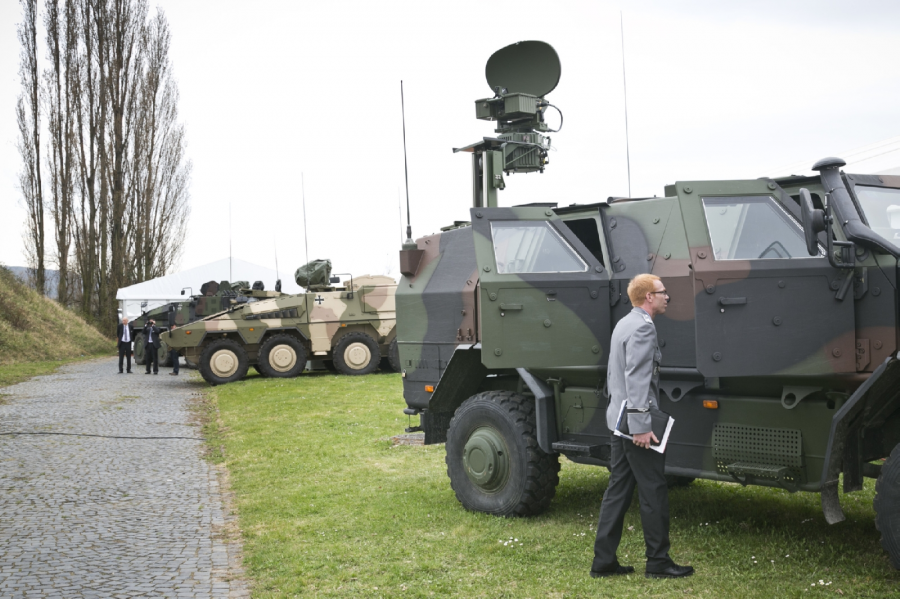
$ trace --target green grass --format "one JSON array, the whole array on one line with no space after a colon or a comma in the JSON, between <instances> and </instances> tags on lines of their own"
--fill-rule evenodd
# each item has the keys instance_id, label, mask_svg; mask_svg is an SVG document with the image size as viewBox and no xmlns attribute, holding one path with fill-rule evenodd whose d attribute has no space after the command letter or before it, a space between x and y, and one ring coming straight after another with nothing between
<instances>
[{"instance_id":1,"label":"green grass","mask_svg":"<svg viewBox=\"0 0 900 599\"><path fill-rule=\"evenodd\" d=\"M285 380L254 377L211 390L204 405L212 460L224 460L229 470L244 541L244 560L258 597L554 597L628 596L777 597L851 596L880 597L896 594L900 575L891 569L874 527L872 503L875 482L867 479L864 491L842 497L848 521L834 526L825 524L817 495L702 481L670 492L672 555L680 563L695 565L698 574L685 580L656 581L643 578L643 540L636 505L628 514L619 560L637 567L637 575L600 580L588 577L597 515L609 477L605 469L574 464L563 458L558 492L547 514L529 519L503 519L465 511L456 500L446 477L443 446L393 446L389 438L406 427L399 375L376 374L360 378L318 373Z\"/></svg>"}]
</instances>

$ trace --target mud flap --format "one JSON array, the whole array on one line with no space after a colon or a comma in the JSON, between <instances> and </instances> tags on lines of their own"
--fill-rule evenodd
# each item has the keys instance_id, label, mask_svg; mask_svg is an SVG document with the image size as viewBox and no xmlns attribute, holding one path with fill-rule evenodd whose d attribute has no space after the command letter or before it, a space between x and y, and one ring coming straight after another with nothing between
<instances>
[{"instance_id":1,"label":"mud flap","mask_svg":"<svg viewBox=\"0 0 900 599\"><path fill-rule=\"evenodd\" d=\"M894 401L900 376L900 361L888 357L853 394L834 416L826 450L822 477L821 496L822 509L828 524L835 524L845 519L839 500L838 493L839 476L843 470L851 471L859 465L844 465L844 459L847 455L846 443L856 437L849 432L858 428L865 428L865 423L859 420L865 417L864 409L869 408L868 412L878 412L883 403Z\"/></svg>"},{"instance_id":2,"label":"mud flap","mask_svg":"<svg viewBox=\"0 0 900 599\"><path fill-rule=\"evenodd\" d=\"M545 453L550 454L556 453L552 446L558 439L557 434L556 417L554 401L554 392L547 384L523 368L517 368L516 371L535 398L537 440L540 447Z\"/></svg>"}]
</instances>

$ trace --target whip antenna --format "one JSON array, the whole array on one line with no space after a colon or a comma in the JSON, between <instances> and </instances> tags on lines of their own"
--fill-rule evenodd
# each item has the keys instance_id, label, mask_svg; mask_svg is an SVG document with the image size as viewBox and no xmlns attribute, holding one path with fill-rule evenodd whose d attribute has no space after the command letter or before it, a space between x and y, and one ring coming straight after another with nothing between
<instances>
[{"instance_id":1,"label":"whip antenna","mask_svg":"<svg viewBox=\"0 0 900 599\"><path fill-rule=\"evenodd\" d=\"M628 181L628 189L629 197L631 197L630 164L630 155L628 130L627 107L627 89L626 82L625 59L624 36L624 29L622 12L620 10L620 27L622 51L623 77L623 88L625 120L626 144L626 154Z\"/></svg>"},{"instance_id":2,"label":"whip antenna","mask_svg":"<svg viewBox=\"0 0 900 599\"><path fill-rule=\"evenodd\" d=\"M406 232L407 238L407 242L412 242L411 223L410 219L409 196L408 177L407 154L406 142L405 119L405 107L403 87L403 82L401 79L401 105L403 128L404 160L406 191L407 217L407 227Z\"/></svg>"},{"instance_id":3,"label":"whip antenna","mask_svg":"<svg viewBox=\"0 0 900 599\"><path fill-rule=\"evenodd\" d=\"M231 216L231 202L229 202L229 283L233 281L232 272L232 239Z\"/></svg>"},{"instance_id":4,"label":"whip antenna","mask_svg":"<svg viewBox=\"0 0 900 599\"><path fill-rule=\"evenodd\" d=\"M307 221L305 209L305 190L304 173L301 172L301 183L302 201L303 211L304 233L305 252L306 258L306 274L308 279L309 273L308 245L307 226Z\"/></svg>"}]
</instances>

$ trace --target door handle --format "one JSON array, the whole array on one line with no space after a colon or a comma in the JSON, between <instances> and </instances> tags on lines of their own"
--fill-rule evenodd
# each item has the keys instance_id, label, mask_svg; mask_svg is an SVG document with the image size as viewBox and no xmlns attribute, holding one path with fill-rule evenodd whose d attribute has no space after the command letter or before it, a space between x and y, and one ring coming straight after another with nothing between
<instances>
[{"instance_id":1,"label":"door handle","mask_svg":"<svg viewBox=\"0 0 900 599\"><path fill-rule=\"evenodd\" d=\"M519 311L523 310L523 304L508 304L500 303L500 311Z\"/></svg>"},{"instance_id":2,"label":"door handle","mask_svg":"<svg viewBox=\"0 0 900 599\"><path fill-rule=\"evenodd\" d=\"M718 300L719 305L723 306L732 305L747 305L747 297L734 297L728 298L724 297L720 297Z\"/></svg>"}]
</instances>

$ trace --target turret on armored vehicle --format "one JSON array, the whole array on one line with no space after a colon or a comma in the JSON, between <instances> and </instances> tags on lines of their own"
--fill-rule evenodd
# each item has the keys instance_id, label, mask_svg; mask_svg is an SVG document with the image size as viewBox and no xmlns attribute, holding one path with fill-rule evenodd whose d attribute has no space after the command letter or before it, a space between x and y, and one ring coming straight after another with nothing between
<instances>
[{"instance_id":1,"label":"turret on armored vehicle","mask_svg":"<svg viewBox=\"0 0 900 599\"><path fill-rule=\"evenodd\" d=\"M256 281L251 288L249 281L237 281L233 283L226 281L209 281L201 286L199 295L193 295L187 300L180 302L172 302L143 313L131 323L135 331L134 350L135 362L139 365L146 364L144 337L141 331L149 320L154 320L161 332L166 332L174 325L180 326L222 311L228 306L281 296L279 280L276 284L276 291L265 291L262 281ZM158 352L160 366L172 366L169 349L164 340Z\"/></svg>"},{"instance_id":2,"label":"turret on armored vehicle","mask_svg":"<svg viewBox=\"0 0 900 599\"><path fill-rule=\"evenodd\" d=\"M298 284L307 289L307 293L284 296L224 307L221 311L161 336L162 340L192 362L197 363L202 376L211 384L224 384L244 377L251 365L265 377L294 377L303 372L308 360L316 359L344 374L357 375L372 373L381 365L397 370L394 297L397 283L387 276L349 276L343 285L339 276L331 277L331 263L327 260L317 260L299 268L295 276Z\"/></svg>"},{"instance_id":3,"label":"turret on armored vehicle","mask_svg":"<svg viewBox=\"0 0 900 599\"><path fill-rule=\"evenodd\" d=\"M560 454L575 462L607 466L610 456L604 385L611 330L631 308L624 288L640 272L659 275L672 298L666 313L655 318L661 352L660 407L676 419L666 451L666 471L674 484L699 478L820 493L824 515L829 524L844 520L837 489L842 479L844 493L860 490L866 477L876 478L875 519L894 566L900 568L900 362L898 358L898 266L900 230L900 177L845 174L842 159L826 158L813 165L814 176L677 182L664 188L664 197L611 199L588 204L553 203L503 208L496 201L505 174L517 171L519 150L540 154L550 143L535 132L560 71L554 50L542 42L524 42L501 50L488 62L488 81L497 96L477 102L477 116L495 120L502 138L487 138L462 150L473 152L475 182L470 219L403 246L397 300L399 353L408 415L419 414L426 444L446 442L448 474L457 498L468 509L506 516L535 514L547 509L556 491Z\"/></svg>"}]
</instances>

